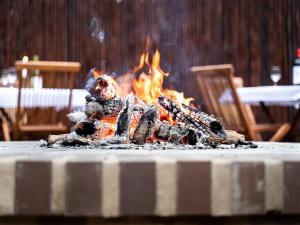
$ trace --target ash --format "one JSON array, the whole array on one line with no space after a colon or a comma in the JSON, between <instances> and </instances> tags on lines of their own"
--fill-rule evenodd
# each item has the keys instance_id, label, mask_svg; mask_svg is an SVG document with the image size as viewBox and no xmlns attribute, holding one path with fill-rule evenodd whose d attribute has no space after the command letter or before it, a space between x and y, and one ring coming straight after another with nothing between
<instances>
[{"instance_id":1,"label":"ash","mask_svg":"<svg viewBox=\"0 0 300 225\"><path fill-rule=\"evenodd\" d=\"M121 137L105 140L96 140L86 139L86 142L73 141L77 138L81 138L75 133L71 133L72 137L67 142L66 140L49 145L48 145L47 141L43 140L40 141L40 146L46 148L59 150L72 149L92 149L101 151L102 150L146 150L150 151L155 150L176 150L180 151L189 150L205 150L216 149L208 145L200 144L194 145L184 144L180 144L165 142L159 142L153 143L151 142L143 144L125 143L121 143L124 141ZM217 149L249 149L248 145L237 145L234 144L230 145L219 145ZM256 144L255 146L250 148L256 148L257 146Z\"/></svg>"}]
</instances>

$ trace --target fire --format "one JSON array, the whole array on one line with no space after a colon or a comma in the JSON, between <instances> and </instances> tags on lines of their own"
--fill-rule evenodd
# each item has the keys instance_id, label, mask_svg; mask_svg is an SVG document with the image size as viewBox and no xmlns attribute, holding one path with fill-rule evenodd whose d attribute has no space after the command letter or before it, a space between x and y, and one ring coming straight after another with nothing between
<instances>
[{"instance_id":1,"label":"fire","mask_svg":"<svg viewBox=\"0 0 300 225\"><path fill-rule=\"evenodd\" d=\"M146 53L141 56L139 65L134 70L135 72L140 70L143 68L149 68L147 74L141 73L139 77L133 81L133 88L135 95L142 99L146 103L150 105L152 104L156 104L159 96L164 96L169 98L173 100L178 103L179 107L183 104L189 105L193 98L185 98L183 92L178 92L174 90L166 89L163 88L163 81L165 76L169 75L161 70L160 65L160 54L158 50L156 50L152 58L152 61L150 65L149 58L149 53ZM160 110L162 118L174 123L174 122L170 116L166 114L164 110Z\"/></svg>"},{"instance_id":2,"label":"fire","mask_svg":"<svg viewBox=\"0 0 300 225\"><path fill-rule=\"evenodd\" d=\"M135 95L136 95L148 104L155 104L159 96L164 96L169 98L175 101L180 105L185 104L189 105L193 98L185 98L183 93L178 92L174 90L164 89L163 86L163 81L165 76L169 75L161 70L160 65L160 54L158 50L156 50L152 58L152 62L150 66L149 59L149 55L150 54L146 53L141 56L139 66L135 68L135 72L146 66L149 67L148 75L143 72L135 81L134 79L133 87Z\"/></svg>"},{"instance_id":3,"label":"fire","mask_svg":"<svg viewBox=\"0 0 300 225\"><path fill-rule=\"evenodd\" d=\"M158 105L157 102L159 96L163 96L173 100L177 103L180 108L184 104L189 105L193 98L185 98L183 92L177 92L176 90L168 89L163 89L163 82L165 77L170 76L166 73L160 68L160 54L158 50L156 50L151 58L148 52L142 54L140 58L139 65L134 68L134 72L144 70L138 77L134 79L132 84L122 84L122 89L118 84L112 77L105 75L104 71L93 70L93 75L98 81L98 85L95 90L102 89L104 94L107 99L113 98L115 94L124 97L127 93L122 93L124 86L129 85L132 90L136 96L142 100L148 105ZM173 124L175 123L170 116L166 114L165 110L160 109L161 117L162 120L168 120ZM115 89L115 93L111 90ZM124 75L128 76L128 73Z\"/></svg>"}]
</instances>

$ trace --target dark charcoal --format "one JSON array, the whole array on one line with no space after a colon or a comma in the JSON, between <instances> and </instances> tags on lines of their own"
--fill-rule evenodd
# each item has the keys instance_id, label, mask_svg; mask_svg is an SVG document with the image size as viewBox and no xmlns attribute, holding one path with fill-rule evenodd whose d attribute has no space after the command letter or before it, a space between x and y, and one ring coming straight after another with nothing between
<instances>
[{"instance_id":1,"label":"dark charcoal","mask_svg":"<svg viewBox=\"0 0 300 225\"><path fill-rule=\"evenodd\" d=\"M194 131L190 129L187 137L188 141L188 144L192 145L196 145L198 141L198 136L200 139L201 135L200 133L198 134Z\"/></svg>"},{"instance_id":2,"label":"dark charcoal","mask_svg":"<svg viewBox=\"0 0 300 225\"><path fill-rule=\"evenodd\" d=\"M96 129L93 122L89 120L84 120L86 121L81 121L76 124L75 129L76 134L83 136L85 136L93 134L96 132Z\"/></svg>"},{"instance_id":3,"label":"dark charcoal","mask_svg":"<svg viewBox=\"0 0 300 225\"><path fill-rule=\"evenodd\" d=\"M122 136L128 136L129 132L129 128L133 111L134 103L134 99L132 95L128 95L125 100L123 108L118 117L117 122L117 128L115 134L115 135Z\"/></svg>"}]
</instances>

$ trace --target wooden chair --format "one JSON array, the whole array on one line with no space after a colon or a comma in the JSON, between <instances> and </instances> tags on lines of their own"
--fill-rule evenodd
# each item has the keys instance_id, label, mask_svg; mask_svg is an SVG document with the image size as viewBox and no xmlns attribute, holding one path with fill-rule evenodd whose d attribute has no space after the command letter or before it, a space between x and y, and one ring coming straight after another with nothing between
<instances>
[{"instance_id":1,"label":"wooden chair","mask_svg":"<svg viewBox=\"0 0 300 225\"><path fill-rule=\"evenodd\" d=\"M66 62L44 61L27 61L29 62L16 61L15 66L18 73L18 99L16 113L16 119L13 132L14 140L19 140L22 134L31 134L52 133L56 133L67 132L69 127L65 117L71 110L72 94L73 87L74 89L75 78L81 67L80 63L76 62ZM38 76L42 78L42 89L47 88L55 93L64 89L70 90L66 92L67 104L63 107L58 108L52 105L50 106L42 106L30 107L26 106L25 102L31 102L33 105L35 100L33 96L38 96L31 94L25 96L26 91L36 92L41 91L41 88L32 88L33 77ZM56 96L56 100L51 100L58 103L63 100ZM27 70L27 76L24 76L23 69ZM50 96L45 98L51 98ZM48 101L43 99L42 101Z\"/></svg>"},{"instance_id":2,"label":"wooden chair","mask_svg":"<svg viewBox=\"0 0 300 225\"><path fill-rule=\"evenodd\" d=\"M7 119L7 114L5 110L3 109L5 108L0 108L0 116L1 132L3 137L2 137L4 141L11 141L10 132L10 122L12 122Z\"/></svg>"},{"instance_id":3,"label":"wooden chair","mask_svg":"<svg viewBox=\"0 0 300 225\"><path fill-rule=\"evenodd\" d=\"M256 141L261 141L261 132L276 132L271 138L270 141L280 141L288 132L290 128L290 123L276 124L256 124L254 115L249 105L242 104L235 88L243 86L243 80L240 78L234 79L234 70L232 64L225 64L223 65L216 65L192 67L191 71L195 73L199 88L206 106L209 112L210 113L222 118L226 129L232 129L244 133L249 140Z\"/></svg>"}]
</instances>

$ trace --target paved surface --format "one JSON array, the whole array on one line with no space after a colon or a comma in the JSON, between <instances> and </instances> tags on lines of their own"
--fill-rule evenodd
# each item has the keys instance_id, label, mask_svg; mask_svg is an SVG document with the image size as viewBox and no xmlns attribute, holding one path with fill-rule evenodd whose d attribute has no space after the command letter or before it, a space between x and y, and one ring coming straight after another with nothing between
<instances>
[{"instance_id":1,"label":"paved surface","mask_svg":"<svg viewBox=\"0 0 300 225\"><path fill-rule=\"evenodd\" d=\"M144 159L145 158L157 156L164 156L184 159L185 158L191 159L192 158L227 158L239 160L240 159L249 159L262 160L271 159L294 160L300 160L300 143L280 143L260 142L258 143L258 148L253 149L249 148L228 148L206 149L197 149L193 150L183 146L179 146L175 150L173 146L162 146L166 149L161 150L153 149L148 145L140 147L140 150L120 149L109 149L94 148L78 147L58 147L54 148L40 147L41 142L0 142L0 157L12 155L20 155L32 158L49 157L57 157L69 155L70 156L79 156L80 158L101 157L99 158L115 155L119 157L127 157Z\"/></svg>"}]
</instances>

